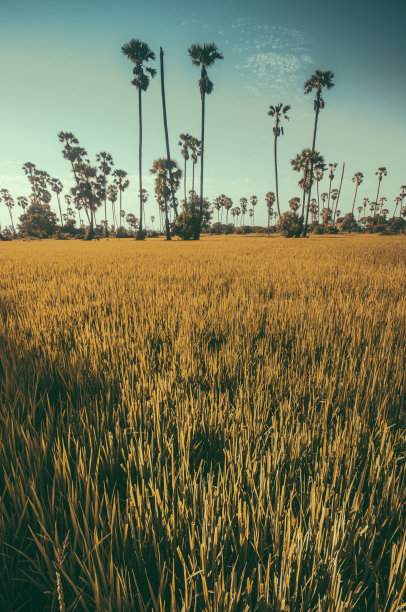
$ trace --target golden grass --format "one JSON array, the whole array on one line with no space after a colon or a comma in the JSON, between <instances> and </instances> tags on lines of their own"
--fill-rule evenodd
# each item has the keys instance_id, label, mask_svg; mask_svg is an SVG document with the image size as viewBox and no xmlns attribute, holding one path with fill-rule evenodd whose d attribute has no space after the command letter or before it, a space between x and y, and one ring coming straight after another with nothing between
<instances>
[{"instance_id":1,"label":"golden grass","mask_svg":"<svg viewBox=\"0 0 406 612\"><path fill-rule=\"evenodd\" d=\"M0 244L0 610L56 610L62 588L66 610L224 610L329 611L359 610L389 612L404 609L406 600L406 432L405 403L406 241L404 237L312 237L308 240L250 237L207 238L197 243L115 240L95 242L15 242ZM58 556L69 531L69 544L62 565Z\"/></svg>"}]
</instances>

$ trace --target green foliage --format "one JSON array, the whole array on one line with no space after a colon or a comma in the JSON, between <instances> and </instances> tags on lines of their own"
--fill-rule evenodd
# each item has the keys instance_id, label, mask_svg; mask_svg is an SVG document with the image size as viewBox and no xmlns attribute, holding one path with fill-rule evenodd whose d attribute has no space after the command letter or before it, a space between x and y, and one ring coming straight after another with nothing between
<instances>
[{"instance_id":1,"label":"green foliage","mask_svg":"<svg viewBox=\"0 0 406 612\"><path fill-rule=\"evenodd\" d=\"M300 235L301 230L302 226L302 220L297 213L290 211L282 213L278 221L276 226L279 233L288 238L292 237L296 237Z\"/></svg>"},{"instance_id":2,"label":"green foliage","mask_svg":"<svg viewBox=\"0 0 406 612\"><path fill-rule=\"evenodd\" d=\"M42 238L50 237L56 232L57 226L57 218L54 212L50 208L49 204L44 204L34 201L28 208L24 214L20 216L19 230L21 235Z\"/></svg>"}]
</instances>

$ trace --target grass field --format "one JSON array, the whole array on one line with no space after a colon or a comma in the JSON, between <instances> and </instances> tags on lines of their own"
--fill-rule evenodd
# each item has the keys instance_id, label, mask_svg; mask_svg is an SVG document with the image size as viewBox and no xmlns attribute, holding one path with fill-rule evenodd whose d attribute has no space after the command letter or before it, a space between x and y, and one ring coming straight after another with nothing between
<instances>
[{"instance_id":1,"label":"grass field","mask_svg":"<svg viewBox=\"0 0 406 612\"><path fill-rule=\"evenodd\" d=\"M406 609L406 357L406 237L354 236L313 236L307 240L232 236L204 238L198 243L116 240L87 243L76 241L13 242L0 244L0 610L95 610L102 611L163 610L390 611ZM67 535L64 563L57 553Z\"/></svg>"}]
</instances>

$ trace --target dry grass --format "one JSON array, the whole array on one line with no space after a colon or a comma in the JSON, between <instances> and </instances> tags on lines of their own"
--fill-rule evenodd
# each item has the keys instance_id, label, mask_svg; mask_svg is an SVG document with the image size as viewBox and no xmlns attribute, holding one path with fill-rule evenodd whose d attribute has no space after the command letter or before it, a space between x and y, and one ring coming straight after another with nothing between
<instances>
[{"instance_id":1,"label":"dry grass","mask_svg":"<svg viewBox=\"0 0 406 612\"><path fill-rule=\"evenodd\" d=\"M67 610L221 610L329 611L358 610L392 612L405 608L406 570L406 434L405 401L406 242L404 237L320 237L301 240L227 237L204 239L199 244L131 241L6 243L0 246L0 610L57 610L56 566ZM67 532L70 540L62 565L59 558Z\"/></svg>"}]
</instances>

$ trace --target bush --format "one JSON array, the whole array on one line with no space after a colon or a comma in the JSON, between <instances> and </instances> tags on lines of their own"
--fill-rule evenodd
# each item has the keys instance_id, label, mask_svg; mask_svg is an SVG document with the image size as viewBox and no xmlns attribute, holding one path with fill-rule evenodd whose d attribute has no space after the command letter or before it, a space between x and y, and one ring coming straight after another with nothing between
<instances>
[{"instance_id":1,"label":"bush","mask_svg":"<svg viewBox=\"0 0 406 612\"><path fill-rule=\"evenodd\" d=\"M302 228L302 219L294 212L289 211L282 213L277 223L277 228L280 233L287 238L300 236Z\"/></svg>"}]
</instances>

